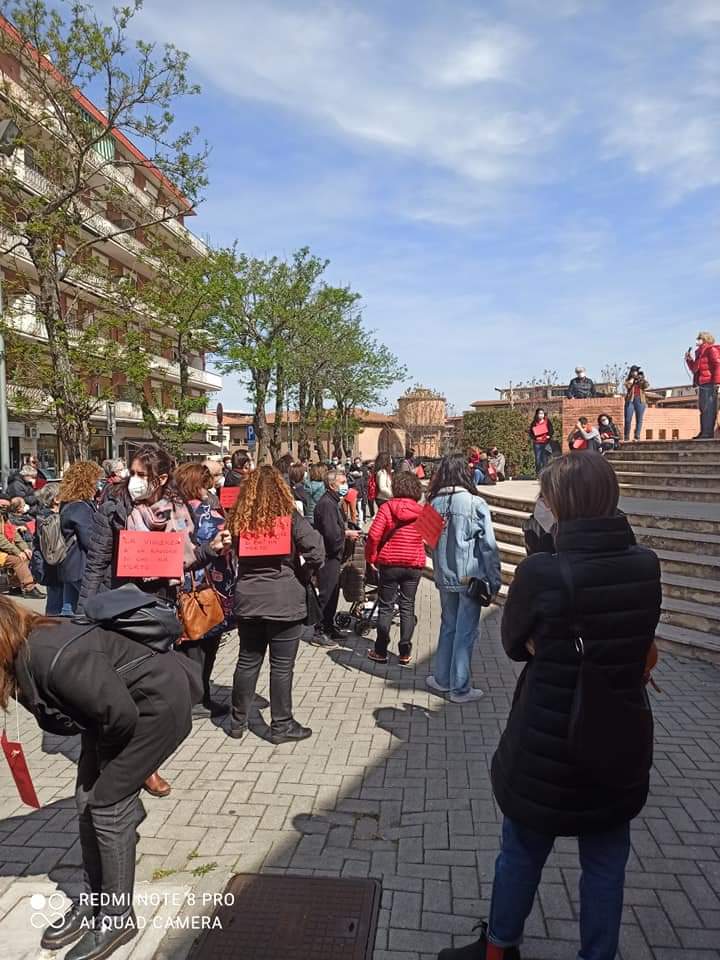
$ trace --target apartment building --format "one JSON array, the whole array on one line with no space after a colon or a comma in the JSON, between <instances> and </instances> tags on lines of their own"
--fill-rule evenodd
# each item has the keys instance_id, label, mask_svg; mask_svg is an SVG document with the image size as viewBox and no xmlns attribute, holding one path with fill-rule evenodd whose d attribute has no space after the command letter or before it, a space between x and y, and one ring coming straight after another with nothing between
<instances>
[{"instance_id":1,"label":"apartment building","mask_svg":"<svg viewBox=\"0 0 720 960\"><path fill-rule=\"evenodd\" d=\"M147 257L148 231L140 226L128 233L112 236L116 231L171 214L171 218L150 227L153 238L189 257L206 254L206 245L186 228L184 220L193 213L189 203L126 136L114 130L97 145L103 177L112 179L112 202L102 203L95 195L86 202L92 206L83 210L83 230L98 240L93 247L93 260L115 277L140 278L140 282L152 282L152 270ZM151 438L123 375L114 372L111 382L89 384L99 397L109 391L112 401L100 403L91 421L91 455L99 460L115 453L128 457L134 447ZM22 246L0 257L0 283L4 289L3 306L5 318L17 335L37 344L39 350L47 349L47 331L35 308L36 283L33 264ZM32 454L49 473L61 470L65 456L51 420L43 418L41 397L36 409L14 402L18 392L9 369L8 397L10 446L10 468L18 467ZM157 401L171 419L173 386L180 382L180 370L169 334L147 319L148 334L157 345L144 393ZM22 146L3 152L0 162L29 196L48 196L52 186L36 166L31 148ZM63 308L70 306L80 321L99 307L107 287L93 281L86 271L81 275L69 274L59 293ZM0 122L9 111L5 96L26 104L28 97L27 84L23 84L25 65L4 49L0 53ZM222 378L207 368L204 354L190 357L190 394L197 398L205 397L222 389ZM187 446L188 455L221 452L220 445L210 439L216 420L209 403L208 412L191 415L198 431ZM94 104L77 91L77 99L90 118L103 125L104 117ZM0 223L0 251L13 246L13 224ZM17 274L23 274L25 289L22 294L11 294ZM12 31L14 27L0 16L0 31Z\"/></svg>"}]
</instances>

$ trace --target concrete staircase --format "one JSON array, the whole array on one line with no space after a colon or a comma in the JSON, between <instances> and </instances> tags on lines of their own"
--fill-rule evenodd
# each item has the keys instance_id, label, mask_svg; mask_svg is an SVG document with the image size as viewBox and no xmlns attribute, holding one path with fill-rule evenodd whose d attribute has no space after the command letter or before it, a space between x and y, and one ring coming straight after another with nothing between
<instances>
[{"instance_id":1,"label":"concrete staircase","mask_svg":"<svg viewBox=\"0 0 720 960\"><path fill-rule=\"evenodd\" d=\"M657 635L660 645L682 655L720 662L720 442L648 442L627 445L609 456L620 477L622 494L621 507L627 515L638 541L656 551L661 563L663 590L663 609ZM493 487L482 487L479 491L490 506L502 562L503 585L499 601L504 601L517 564L525 557L522 523L534 506L535 491L530 483L507 482Z\"/></svg>"},{"instance_id":2,"label":"concrete staircase","mask_svg":"<svg viewBox=\"0 0 720 960\"><path fill-rule=\"evenodd\" d=\"M720 499L720 441L645 441L623 445L620 450L609 454L618 475L622 495L627 497L681 500L688 502L719 503Z\"/></svg>"}]
</instances>

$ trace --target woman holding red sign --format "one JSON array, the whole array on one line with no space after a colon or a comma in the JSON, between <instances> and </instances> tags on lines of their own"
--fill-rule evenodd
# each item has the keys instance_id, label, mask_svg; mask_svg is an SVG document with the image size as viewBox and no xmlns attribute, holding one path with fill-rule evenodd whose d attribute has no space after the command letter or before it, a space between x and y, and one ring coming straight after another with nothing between
<instances>
[{"instance_id":1,"label":"woman holding red sign","mask_svg":"<svg viewBox=\"0 0 720 960\"><path fill-rule=\"evenodd\" d=\"M551 421L543 408L537 408L528 430L528 434L533 446L536 470L537 476L548 461L548 446L553 437L553 426Z\"/></svg>"},{"instance_id":2,"label":"woman holding red sign","mask_svg":"<svg viewBox=\"0 0 720 960\"><path fill-rule=\"evenodd\" d=\"M312 730L299 724L292 716L292 682L295 662L308 615L306 586L311 575L320 568L325 558L322 538L296 510L292 492L280 472L271 466L262 466L251 474L241 488L237 503L228 523L238 548L238 572L235 601L240 647L233 683L230 736L239 740L247 733L249 715L260 671L266 652L270 652L271 741L276 744L301 740L311 736Z\"/></svg>"},{"instance_id":3,"label":"woman holding red sign","mask_svg":"<svg viewBox=\"0 0 720 960\"><path fill-rule=\"evenodd\" d=\"M156 532L180 532L184 534L182 569L177 577L152 575L140 576L133 579L142 590L170 600L176 599L183 572L204 568L218 555L229 550L231 543L229 533L219 532L211 542L198 544L193 541L194 526L189 511L175 491L172 481L175 463L170 454L155 445L148 444L139 448L133 456L128 478L123 482L107 487L108 493L95 514L93 534L87 557L78 610L82 612L88 599L102 590L120 586L129 579L118 575L118 555L121 536L125 530L149 534ZM146 791L157 798L170 794L171 786L156 771L145 783Z\"/></svg>"}]
</instances>

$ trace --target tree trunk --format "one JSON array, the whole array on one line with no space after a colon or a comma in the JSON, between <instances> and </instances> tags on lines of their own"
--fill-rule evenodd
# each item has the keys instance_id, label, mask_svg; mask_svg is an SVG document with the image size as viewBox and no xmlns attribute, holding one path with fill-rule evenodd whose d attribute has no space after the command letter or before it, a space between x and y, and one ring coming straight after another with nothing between
<instances>
[{"instance_id":1,"label":"tree trunk","mask_svg":"<svg viewBox=\"0 0 720 960\"><path fill-rule=\"evenodd\" d=\"M285 393L285 387L284 372L282 366L278 365L275 377L275 413L270 442L270 449L273 462L277 461L281 455L282 437L282 425L284 409Z\"/></svg>"},{"instance_id":2,"label":"tree trunk","mask_svg":"<svg viewBox=\"0 0 720 960\"><path fill-rule=\"evenodd\" d=\"M77 382L72 369L69 335L60 300L59 289L51 241L43 243L39 240L29 246L29 252L37 272L40 290L37 300L37 309L45 324L48 338L48 345L56 373L55 387L52 393L57 433L63 446L65 455L71 463L89 457L90 423L87 403L78 402L77 391L83 388Z\"/></svg>"},{"instance_id":3,"label":"tree trunk","mask_svg":"<svg viewBox=\"0 0 720 960\"><path fill-rule=\"evenodd\" d=\"M323 398L321 390L316 390L314 397L315 425L315 442L319 458L322 462L327 459L327 454L325 444L322 435L322 424L324 416L323 405Z\"/></svg>"},{"instance_id":4,"label":"tree trunk","mask_svg":"<svg viewBox=\"0 0 720 960\"><path fill-rule=\"evenodd\" d=\"M308 395L308 388L306 382L301 382L298 386L298 460L310 459L310 447L308 431L308 418L309 414Z\"/></svg>"},{"instance_id":5,"label":"tree trunk","mask_svg":"<svg viewBox=\"0 0 720 960\"><path fill-rule=\"evenodd\" d=\"M254 371L252 375L254 402L254 425L257 444L256 449L256 465L264 464L268 451L267 432L267 422L265 408L270 375L264 371Z\"/></svg>"}]
</instances>

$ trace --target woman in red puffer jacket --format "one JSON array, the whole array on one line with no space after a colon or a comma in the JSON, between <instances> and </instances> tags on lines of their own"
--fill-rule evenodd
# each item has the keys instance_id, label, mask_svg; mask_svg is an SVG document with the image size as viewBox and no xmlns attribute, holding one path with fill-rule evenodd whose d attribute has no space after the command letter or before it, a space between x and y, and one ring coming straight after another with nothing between
<instances>
[{"instance_id":1,"label":"woman in red puffer jacket","mask_svg":"<svg viewBox=\"0 0 720 960\"><path fill-rule=\"evenodd\" d=\"M697 347L694 358L689 349L685 357L686 364L693 375L693 382L698 390L698 405L700 413L700 433L693 439L713 439L716 427L718 408L718 385L720 385L720 346L716 345L714 336L707 332L699 332L697 339Z\"/></svg>"},{"instance_id":2,"label":"woman in red puffer jacket","mask_svg":"<svg viewBox=\"0 0 720 960\"><path fill-rule=\"evenodd\" d=\"M368 534L366 545L366 560L379 570L379 605L377 635L374 649L368 650L368 658L376 662L387 663L389 636L396 598L399 593L400 623L399 664L408 665L411 659L412 639L416 623L415 608L415 597L426 560L425 549L415 522L422 511L420 504L422 488L419 478L412 472L404 471L395 473L392 479L393 499L387 501L381 506Z\"/></svg>"}]
</instances>

